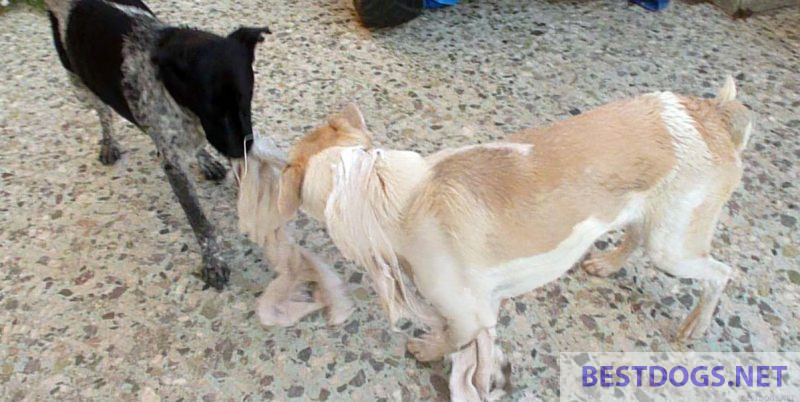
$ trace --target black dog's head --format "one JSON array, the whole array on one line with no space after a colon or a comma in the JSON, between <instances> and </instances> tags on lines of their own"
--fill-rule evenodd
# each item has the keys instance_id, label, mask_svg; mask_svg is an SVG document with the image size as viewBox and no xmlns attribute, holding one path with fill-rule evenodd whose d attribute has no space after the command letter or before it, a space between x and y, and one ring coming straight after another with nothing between
<instances>
[{"instance_id":1,"label":"black dog's head","mask_svg":"<svg viewBox=\"0 0 800 402\"><path fill-rule=\"evenodd\" d=\"M153 61L158 68L160 79L177 103L190 110L199 118L208 141L221 153L230 158L241 158L248 151L252 141L245 142L246 138L252 138L251 105L254 78L253 65L256 44L263 41L262 34L270 34L269 28L242 27L225 37L187 28L169 28L164 30L153 54Z\"/></svg>"}]
</instances>

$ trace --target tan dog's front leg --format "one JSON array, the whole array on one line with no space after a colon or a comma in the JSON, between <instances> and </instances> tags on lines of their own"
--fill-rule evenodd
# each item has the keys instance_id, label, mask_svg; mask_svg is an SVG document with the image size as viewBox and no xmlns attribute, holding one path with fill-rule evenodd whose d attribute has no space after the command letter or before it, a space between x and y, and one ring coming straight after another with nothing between
<instances>
[{"instance_id":1,"label":"tan dog's front leg","mask_svg":"<svg viewBox=\"0 0 800 402\"><path fill-rule=\"evenodd\" d=\"M451 401L466 401L473 402L499 400L505 393L503 389L508 387L507 362L501 350L495 343L495 334L493 329L482 329L477 337L463 348L455 353L451 354L452 364L451 374L449 382L451 397Z\"/></svg>"},{"instance_id":2,"label":"tan dog's front leg","mask_svg":"<svg viewBox=\"0 0 800 402\"><path fill-rule=\"evenodd\" d=\"M421 336L409 339L406 346L409 352L418 360L422 362L428 362L441 359L450 351L450 344L447 340L447 333L443 330L438 330L426 333Z\"/></svg>"},{"instance_id":3,"label":"tan dog's front leg","mask_svg":"<svg viewBox=\"0 0 800 402\"><path fill-rule=\"evenodd\" d=\"M258 301L257 311L259 319L263 325L291 326L308 314L322 308L327 308L327 317L330 325L339 325L348 318L353 309L352 303L346 294L343 283L327 266L311 254L297 245L279 228L267 239L266 250L267 258L278 272L278 276L272 281ZM318 287L311 294L309 286L314 282Z\"/></svg>"},{"instance_id":4,"label":"tan dog's front leg","mask_svg":"<svg viewBox=\"0 0 800 402\"><path fill-rule=\"evenodd\" d=\"M419 337L411 338L407 344L407 349L418 361L425 362L438 360L442 358L451 350L446 331L442 327L433 329Z\"/></svg>"},{"instance_id":5,"label":"tan dog's front leg","mask_svg":"<svg viewBox=\"0 0 800 402\"><path fill-rule=\"evenodd\" d=\"M427 327L428 331L423 335L409 339L407 346L407 350L419 361L425 362L438 360L442 358L452 350L447 333L444 318L433 308L428 305L424 305L423 317L420 317L423 324Z\"/></svg>"},{"instance_id":6,"label":"tan dog's front leg","mask_svg":"<svg viewBox=\"0 0 800 402\"><path fill-rule=\"evenodd\" d=\"M311 298L304 283L287 273L279 273L277 277L270 283L258 300L256 312L260 322L266 326L278 326L287 327L294 324L307 315L325 306Z\"/></svg>"},{"instance_id":7,"label":"tan dog's front leg","mask_svg":"<svg viewBox=\"0 0 800 402\"><path fill-rule=\"evenodd\" d=\"M312 267L305 272L312 276L307 279L319 285L315 291L314 299L323 304L326 309L327 320L330 325L338 325L344 322L350 315L354 308L352 302L347 295L344 284L331 268L306 250L302 249L300 251L306 267Z\"/></svg>"}]
</instances>

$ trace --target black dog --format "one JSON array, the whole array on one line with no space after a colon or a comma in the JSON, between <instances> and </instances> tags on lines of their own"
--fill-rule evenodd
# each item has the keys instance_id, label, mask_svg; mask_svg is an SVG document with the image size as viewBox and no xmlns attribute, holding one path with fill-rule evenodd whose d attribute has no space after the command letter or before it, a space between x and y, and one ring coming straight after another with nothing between
<instances>
[{"instance_id":1,"label":"black dog","mask_svg":"<svg viewBox=\"0 0 800 402\"><path fill-rule=\"evenodd\" d=\"M102 130L100 161L104 164L113 164L121 155L112 133L112 109L151 136L161 157L161 163L169 182L188 218L202 250L203 264L202 276L207 285L221 289L229 278L229 270L219 255L218 232L205 216L187 173L188 159L196 158L206 178L219 181L225 177L226 169L202 148L206 141L227 158L242 158L249 149L252 137L251 110L255 45L263 40L261 35L269 32L268 28L240 28L226 37L188 28L168 26L158 20L150 9L139 0L46 0L58 54L79 94L98 114Z\"/></svg>"}]
</instances>

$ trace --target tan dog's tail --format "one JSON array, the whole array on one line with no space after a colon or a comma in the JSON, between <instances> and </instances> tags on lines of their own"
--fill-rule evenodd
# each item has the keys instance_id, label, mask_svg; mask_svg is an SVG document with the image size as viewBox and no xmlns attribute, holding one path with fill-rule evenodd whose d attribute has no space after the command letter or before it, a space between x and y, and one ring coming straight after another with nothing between
<instances>
[{"instance_id":1,"label":"tan dog's tail","mask_svg":"<svg viewBox=\"0 0 800 402\"><path fill-rule=\"evenodd\" d=\"M747 146L752 129L752 119L751 112L740 102L736 100L737 90L735 82L732 76L728 75L716 98L715 99L726 123L731 140L739 153Z\"/></svg>"}]
</instances>

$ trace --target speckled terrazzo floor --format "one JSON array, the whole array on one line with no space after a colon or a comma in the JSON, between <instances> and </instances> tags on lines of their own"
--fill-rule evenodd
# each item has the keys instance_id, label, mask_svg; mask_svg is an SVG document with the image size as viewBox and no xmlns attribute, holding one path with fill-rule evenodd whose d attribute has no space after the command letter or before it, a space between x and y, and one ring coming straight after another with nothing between
<instances>
[{"instance_id":1,"label":"speckled terrazzo floor","mask_svg":"<svg viewBox=\"0 0 800 402\"><path fill-rule=\"evenodd\" d=\"M556 282L507 304L501 315L500 340L513 365L514 400L557 397L559 351L654 351L669 350L760 351L800 351L800 234L798 230L800 135L800 8L734 22L710 5L675 4L657 15L618 1L468 1L460 7L428 14L398 29L371 34L355 24L349 1L253 1L219 2L150 0L149 4L164 19L226 32L240 24L268 24L274 32L257 53L256 130L273 136L283 148L348 100L358 101L381 144L423 151L498 138L517 129L556 120L617 98L662 88L706 96L715 92L725 73L737 75L741 97L758 115L758 126L745 157L745 181L722 214L714 254L737 271L722 300L715 323L705 339L684 345L671 342L674 331L698 296L699 286L660 274L643 257L634 258L622 272L609 279L594 278L576 269ZM78 106L53 50L45 16L18 10L0 16L0 400L356 400L443 400L448 397L446 364L418 364L404 352L405 334L391 331L359 270L342 259L319 226L301 218L296 237L337 267L357 305L357 312L340 328L328 328L319 313L290 329L263 329L252 314L254 299L273 275L260 260L260 251L236 233L233 183L198 185L207 206L228 232L232 283L224 292L206 291L192 274L201 263L191 231L155 160L154 149L147 138L118 121L125 157L111 169L96 162L99 125L94 115Z\"/></svg>"}]
</instances>

